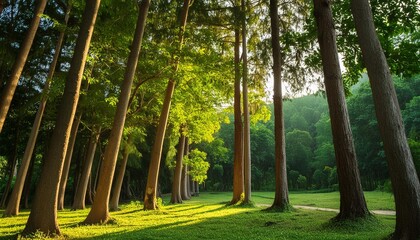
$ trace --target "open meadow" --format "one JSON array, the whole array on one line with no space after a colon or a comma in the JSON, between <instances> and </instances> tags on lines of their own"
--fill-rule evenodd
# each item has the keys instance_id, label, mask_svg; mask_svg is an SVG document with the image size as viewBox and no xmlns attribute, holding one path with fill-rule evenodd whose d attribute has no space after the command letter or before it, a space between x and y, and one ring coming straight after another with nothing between
<instances>
[{"instance_id":1,"label":"open meadow","mask_svg":"<svg viewBox=\"0 0 420 240\"><path fill-rule=\"evenodd\" d=\"M78 224L85 219L89 209L74 211L66 210L58 212L58 221L65 239L71 239L341 239L383 239L393 232L395 221L395 216L377 216L362 223L358 222L348 222L340 226L329 224L329 220L337 213L322 211L297 209L291 212L281 213L263 211L273 200L273 192L253 192L253 199L256 207L232 206L225 205L231 199L231 193L201 193L199 197L195 197L181 204L174 205L168 204L168 195L163 198L164 206L158 211L143 211L143 205L139 202L133 202L121 205L121 211L111 213L114 220L110 224L104 225L82 226ZM291 192L290 199L292 204L331 208L338 208L338 192L326 193L317 193ZM22 231L28 217L29 211L23 210L19 216L11 218L3 218L0 222L0 239L16 239L18 233ZM387 209L393 209L393 199L391 194L380 192L366 192L365 194L370 210ZM42 234L34 235L34 239L42 239Z\"/></svg>"}]
</instances>

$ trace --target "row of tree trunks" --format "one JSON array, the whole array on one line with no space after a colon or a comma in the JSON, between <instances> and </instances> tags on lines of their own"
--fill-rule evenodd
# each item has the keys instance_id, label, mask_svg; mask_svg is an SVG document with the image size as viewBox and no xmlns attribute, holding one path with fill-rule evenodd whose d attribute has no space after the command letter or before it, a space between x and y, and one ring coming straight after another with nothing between
<instances>
[{"instance_id":1,"label":"row of tree trunks","mask_svg":"<svg viewBox=\"0 0 420 240\"><path fill-rule=\"evenodd\" d=\"M68 176L69 172L75 144L78 130L82 115L80 112L75 118L73 121L72 129L70 134L69 143L65 157L63 168L63 172L60 180L59 191L58 200L58 204L57 209L59 210L63 210L64 208L65 192L67 184ZM75 184L78 181L74 181Z\"/></svg>"},{"instance_id":2,"label":"row of tree trunks","mask_svg":"<svg viewBox=\"0 0 420 240\"><path fill-rule=\"evenodd\" d=\"M156 200L157 196L158 177L165 133L169 115L172 96L175 88L175 79L169 79L163 104L162 110L160 115L159 122L157 129L155 140L152 150L151 158L149 167L148 176L145 193L144 204L144 210L155 210L158 208ZM178 53L180 53L183 45L184 36L189 8L191 4L191 0L184 0L181 16L180 29L178 39ZM179 56L173 56L173 74L174 76L178 69L179 60Z\"/></svg>"},{"instance_id":3,"label":"row of tree trunks","mask_svg":"<svg viewBox=\"0 0 420 240\"><path fill-rule=\"evenodd\" d=\"M413 159L408 144L398 102L389 67L375 29L371 8L368 0L351 0L351 8L357 32L359 44L361 48L364 62L367 69L373 97L376 115L387 161L395 200L396 212L396 225L393 239L420 239L420 183L414 166Z\"/></svg>"},{"instance_id":4,"label":"row of tree trunks","mask_svg":"<svg viewBox=\"0 0 420 240\"><path fill-rule=\"evenodd\" d=\"M370 215L366 203L363 193L352 135L345 97L343 82L339 62L333 18L329 0L313 0L314 12L318 30L318 37L323 67L325 87L330 115L338 178L340 194L340 211L335 219L340 220L362 218Z\"/></svg>"},{"instance_id":5,"label":"row of tree trunks","mask_svg":"<svg viewBox=\"0 0 420 240\"><path fill-rule=\"evenodd\" d=\"M176 166L174 170L174 176L173 181L171 198L170 203L182 203L181 190L182 165L183 165L182 161L184 156L185 141L186 137L183 133L183 128L181 125L180 130L180 134L176 158Z\"/></svg>"},{"instance_id":6,"label":"row of tree trunks","mask_svg":"<svg viewBox=\"0 0 420 240\"><path fill-rule=\"evenodd\" d=\"M139 56L141 49L141 45L147 18L148 11L150 4L150 0L143 0L138 3L139 11L133 40L130 53L128 59L120 94L108 144L105 149L104 159L102 165L94 201L90 212L84 222L86 224L106 223L110 219L109 210L109 202L112 185L117 159L118 153L123 132L131 89L132 84L136 70Z\"/></svg>"},{"instance_id":7,"label":"row of tree trunks","mask_svg":"<svg viewBox=\"0 0 420 240\"><path fill-rule=\"evenodd\" d=\"M123 156L120 165L119 170L112 188L112 196L110 200L109 207L110 211L118 211L119 209L119 201L125 173L128 160L130 152L130 146L132 143L132 135L128 136L127 142L124 148L123 152Z\"/></svg>"},{"instance_id":8,"label":"row of tree trunks","mask_svg":"<svg viewBox=\"0 0 420 240\"><path fill-rule=\"evenodd\" d=\"M13 65L11 74L9 79L6 84L0 97L0 132L1 132L16 89L19 80L30 50L38 28L42 14L43 14L45 7L47 3L47 0L40 0L36 1L36 5L33 17L29 28L27 32L24 40L21 45L18 55Z\"/></svg>"},{"instance_id":9,"label":"row of tree trunks","mask_svg":"<svg viewBox=\"0 0 420 240\"><path fill-rule=\"evenodd\" d=\"M70 133L79 97L80 88L87 56L100 3L100 0L92 0L86 2L85 10L82 17L82 21L75 47L74 54L66 81L64 92L58 113L58 117L50 140L50 144L45 159L36 191L31 212L22 235L34 234L37 230L47 235L60 235L60 231L57 220L57 202L59 185L66 151L67 150Z\"/></svg>"},{"instance_id":10,"label":"row of tree trunks","mask_svg":"<svg viewBox=\"0 0 420 240\"><path fill-rule=\"evenodd\" d=\"M279 31L279 25L278 2L277 0L270 0L269 11L270 11L272 44L273 58L273 68L274 92L273 96L275 133L274 132L275 140L275 176L276 180L275 197L272 207L274 209L278 209L282 211L289 209L289 203L287 179L286 159L284 122L283 111L282 88L281 74L282 70L282 54L280 46Z\"/></svg>"},{"instance_id":11,"label":"row of tree trunks","mask_svg":"<svg viewBox=\"0 0 420 240\"><path fill-rule=\"evenodd\" d=\"M11 187L16 167L17 163L17 161L18 141L20 132L19 129L15 132L15 147L12 154L9 158L7 166L8 166L8 180L5 187L4 192L3 192L0 204L0 208L4 208L6 205L9 194Z\"/></svg>"},{"instance_id":12,"label":"row of tree trunks","mask_svg":"<svg viewBox=\"0 0 420 240\"><path fill-rule=\"evenodd\" d=\"M93 127L92 134L89 141L88 147L84 161L82 167L82 169L79 180L77 184L76 191L72 207L73 210L81 209L85 209L86 196L88 189L89 180L91 175L91 171L94 160L94 158L98 141L100 135L101 129L100 127Z\"/></svg>"},{"instance_id":13,"label":"row of tree trunks","mask_svg":"<svg viewBox=\"0 0 420 240\"><path fill-rule=\"evenodd\" d=\"M18 215L19 211L20 202L25 181L35 145L41 123L44 111L46 107L48 93L50 88L53 77L58 60L61 52L61 48L64 37L65 32L63 30L59 36L58 40L56 44L55 51L52 62L50 66L45 85L42 91L42 96L40 104L37 111L31 132L29 137L18 173L14 187L9 201L6 209L3 216L13 216ZM64 23L66 26L70 15L71 5L70 3L67 7L65 15Z\"/></svg>"}]
</instances>

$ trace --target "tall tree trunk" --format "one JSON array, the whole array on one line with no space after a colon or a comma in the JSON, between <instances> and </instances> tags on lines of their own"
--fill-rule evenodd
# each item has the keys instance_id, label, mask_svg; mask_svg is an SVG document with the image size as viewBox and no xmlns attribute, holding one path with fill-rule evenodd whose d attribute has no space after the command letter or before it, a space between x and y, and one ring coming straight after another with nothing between
<instances>
[{"instance_id":1,"label":"tall tree trunk","mask_svg":"<svg viewBox=\"0 0 420 240\"><path fill-rule=\"evenodd\" d=\"M337 170L340 194L340 213L334 218L337 220L344 220L365 217L370 215L365 200L360 180L355 151L345 97L343 82L341 75L332 13L329 0L314 0L314 12L318 30L318 38L323 66L324 78L330 116Z\"/></svg>"},{"instance_id":2,"label":"tall tree trunk","mask_svg":"<svg viewBox=\"0 0 420 240\"><path fill-rule=\"evenodd\" d=\"M346 219L360 217L364 217L369 215L361 186L350 125L345 98L343 85L337 51L335 34L331 10L329 1L325 0L314 0L315 14L318 27L318 38L320 46L324 72L325 83L331 122L337 167L340 190L340 212L336 219Z\"/></svg>"},{"instance_id":3,"label":"tall tree trunk","mask_svg":"<svg viewBox=\"0 0 420 240\"><path fill-rule=\"evenodd\" d=\"M102 165L95 197L91 210L83 223L90 224L105 223L110 219L109 210L109 203L110 193L116 165L118 153L125 122L128 104L130 96L131 88L135 73L141 48L142 40L146 23L147 15L150 3L150 0L142 0L139 4L139 12L135 31L130 53L127 61L127 65L122 85L116 112L108 144L105 149L104 159Z\"/></svg>"},{"instance_id":4,"label":"tall tree trunk","mask_svg":"<svg viewBox=\"0 0 420 240\"><path fill-rule=\"evenodd\" d=\"M57 209L59 210L63 210L64 208L65 193L71 162L73 154L75 142L77 135L78 128L81 121L82 114L80 112L73 121L72 129L70 135L68 147L66 153L64 162L62 175L60 181L58 199L58 204Z\"/></svg>"},{"instance_id":5,"label":"tall tree trunk","mask_svg":"<svg viewBox=\"0 0 420 240\"><path fill-rule=\"evenodd\" d=\"M234 94L234 159L233 182L233 196L230 204L235 204L243 200L244 186L244 175L243 142L243 127L241 109L241 83L240 60L240 36L239 13L239 5L235 9L235 34L234 57L235 71Z\"/></svg>"},{"instance_id":6,"label":"tall tree trunk","mask_svg":"<svg viewBox=\"0 0 420 240\"><path fill-rule=\"evenodd\" d=\"M127 145L124 147L123 156L117 176L116 180L114 183L112 190L112 196L110 200L109 207L110 211L117 211L119 210L118 206L121 193L122 186L128 160L129 155L130 153L129 148L132 143L131 136L129 136L127 141Z\"/></svg>"},{"instance_id":7,"label":"tall tree trunk","mask_svg":"<svg viewBox=\"0 0 420 240\"><path fill-rule=\"evenodd\" d=\"M152 151L147 181L144 202L144 210L153 210L157 209L156 194L158 182L158 177L164 139L168 119L169 115L172 96L175 88L175 79L169 79L164 100L162 109L156 134L155 140ZM184 0L181 16L180 29L179 33L178 52L180 52L182 48L187 18L191 0ZM175 56L173 60L173 70L174 76L177 71L179 60L179 56Z\"/></svg>"},{"instance_id":8,"label":"tall tree trunk","mask_svg":"<svg viewBox=\"0 0 420 240\"><path fill-rule=\"evenodd\" d=\"M281 75L282 69L282 54L280 46L279 31L279 25L278 2L277 0L270 0L270 5L269 7L271 23L271 36L273 56L274 94L273 93L275 134L275 169L276 179L275 198L271 208L283 211L289 209L289 197L287 181L286 156L285 145L285 132L283 112L282 85Z\"/></svg>"},{"instance_id":9,"label":"tall tree trunk","mask_svg":"<svg viewBox=\"0 0 420 240\"><path fill-rule=\"evenodd\" d=\"M40 20L46 6L47 0L39 0L36 5L34 17L33 17L29 28L27 32L24 40L21 45L18 55L13 65L11 74L9 79L6 84L0 97L0 132L1 132L15 91L20 77L25 64L34 39L39 25Z\"/></svg>"},{"instance_id":10,"label":"tall tree trunk","mask_svg":"<svg viewBox=\"0 0 420 240\"><path fill-rule=\"evenodd\" d=\"M76 43L74 54L69 72L67 78L61 105L59 109L56 125L51 137L50 144L41 173L34 200L34 203L25 228L22 235L31 234L40 231L48 235L60 235L60 231L57 220L57 201L59 184L70 133L79 97L80 87L87 55L96 18L100 3L100 0L92 0L86 2L85 10L83 14L81 26Z\"/></svg>"},{"instance_id":11,"label":"tall tree trunk","mask_svg":"<svg viewBox=\"0 0 420 240\"><path fill-rule=\"evenodd\" d=\"M81 209L85 209L85 203L89 180L96 150L97 143L100 135L101 129L100 127L93 127L92 134L90 138L89 144L85 160L83 163L82 169L79 180L77 186L75 195L72 207L73 210Z\"/></svg>"},{"instance_id":12,"label":"tall tree trunk","mask_svg":"<svg viewBox=\"0 0 420 240\"><path fill-rule=\"evenodd\" d=\"M243 88L243 113L244 117L243 128L243 149L244 173L244 192L245 194L244 199L244 203L251 203L251 160L250 137L250 120L248 101L248 83L247 48L247 41L246 37L247 33L246 13L246 7L245 0L242 0L242 10L243 14L242 25L242 46L243 68L243 80L242 84Z\"/></svg>"},{"instance_id":13,"label":"tall tree trunk","mask_svg":"<svg viewBox=\"0 0 420 240\"><path fill-rule=\"evenodd\" d=\"M25 181L35 145L41 123L47 100L47 97L50 87L55 70L61 50L62 43L64 38L64 31L62 31L59 36L58 40L56 44L55 51L52 62L50 66L45 85L42 92L42 96L40 104L38 109L36 115L30 135L26 146L21 165L19 168L17 177L15 185L6 209L3 216L13 216L18 215L21 197ZM65 20L65 24L67 24L69 18L71 7L70 2L66 9Z\"/></svg>"},{"instance_id":14,"label":"tall tree trunk","mask_svg":"<svg viewBox=\"0 0 420 240\"><path fill-rule=\"evenodd\" d=\"M367 69L373 97L374 101L376 115L387 161L394 194L396 209L396 226L394 234L394 239L420 239L420 183L414 165L412 156L408 145L400 110L394 86L392 80L389 67L382 48L375 30L371 9L368 0L351 0L351 8L362 53L364 62Z\"/></svg>"},{"instance_id":15,"label":"tall tree trunk","mask_svg":"<svg viewBox=\"0 0 420 240\"><path fill-rule=\"evenodd\" d=\"M170 203L182 203L181 191L181 187L182 167L182 160L184 155L185 139L186 138L181 127L180 130L180 134L177 153L176 158L176 166L174 170L174 177L173 181L171 198Z\"/></svg>"},{"instance_id":16,"label":"tall tree trunk","mask_svg":"<svg viewBox=\"0 0 420 240\"><path fill-rule=\"evenodd\" d=\"M92 172L89 176L88 184L87 188L86 197L85 197L86 199L85 204L90 205L94 204L93 203L92 186Z\"/></svg>"}]
</instances>

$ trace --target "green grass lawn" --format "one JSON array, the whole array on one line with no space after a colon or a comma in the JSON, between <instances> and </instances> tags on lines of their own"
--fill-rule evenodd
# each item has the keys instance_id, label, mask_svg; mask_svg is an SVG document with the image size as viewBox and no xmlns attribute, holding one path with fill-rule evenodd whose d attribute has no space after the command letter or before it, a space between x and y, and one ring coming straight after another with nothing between
<instances>
[{"instance_id":1,"label":"green grass lawn","mask_svg":"<svg viewBox=\"0 0 420 240\"><path fill-rule=\"evenodd\" d=\"M263 207L248 208L244 207L227 207L225 203L231 199L231 193L203 193L198 197L194 197L190 200L178 205L165 204L160 211L142 211L142 205L138 202L121 205L121 211L110 213L116 222L105 225L83 226L78 225L86 216L89 210L75 211L64 210L59 212L58 218L62 233L69 239L381 239L392 233L395 222L395 216L377 216L377 221L372 220L362 225L358 223L348 223L343 227L332 227L327 223L336 213L300 209L286 213L274 213L261 211ZM291 201L295 204L308 205L333 208L338 205L333 201L338 200L338 193L291 193ZM4 218L0 220L0 239L12 239L24 228L29 212L24 210L19 216L11 218ZM366 194L366 196L376 209L389 209L388 204L380 205L390 200L389 195L378 193ZM253 199L257 205L271 204L273 193L254 192ZM163 202L167 202L166 196Z\"/></svg>"}]
</instances>

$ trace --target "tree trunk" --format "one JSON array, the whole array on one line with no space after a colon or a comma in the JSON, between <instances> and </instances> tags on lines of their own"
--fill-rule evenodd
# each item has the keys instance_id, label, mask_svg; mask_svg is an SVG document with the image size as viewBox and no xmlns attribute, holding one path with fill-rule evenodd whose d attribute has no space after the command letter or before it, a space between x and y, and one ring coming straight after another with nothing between
<instances>
[{"instance_id":1,"label":"tree trunk","mask_svg":"<svg viewBox=\"0 0 420 240\"><path fill-rule=\"evenodd\" d=\"M270 0L271 37L272 45L273 57L274 93L273 98L274 108L275 154L275 169L276 179L275 198L271 208L283 211L289 209L289 203L287 179L286 159L285 142L285 132L283 112L282 89L281 73L282 71L282 54L280 46L279 29L278 0Z\"/></svg>"},{"instance_id":2,"label":"tree trunk","mask_svg":"<svg viewBox=\"0 0 420 240\"><path fill-rule=\"evenodd\" d=\"M234 154L233 187L233 196L230 204L235 204L243 200L244 186L244 181L243 150L243 127L241 113L241 84L240 61L240 55L239 51L240 47L240 29L238 21L239 17L239 7L235 7L235 36L234 55L235 71L234 94Z\"/></svg>"},{"instance_id":3,"label":"tree trunk","mask_svg":"<svg viewBox=\"0 0 420 240\"><path fill-rule=\"evenodd\" d=\"M101 130L101 128L93 127L92 134L90 139L88 148L84 163L83 164L82 169L79 180L77 186L75 195L72 207L73 210L82 209L86 208L85 207L86 195L88 187L89 179L91 175L91 171L93 163L97 145Z\"/></svg>"},{"instance_id":4,"label":"tree trunk","mask_svg":"<svg viewBox=\"0 0 420 240\"><path fill-rule=\"evenodd\" d=\"M176 160L176 166L174 170L174 177L173 181L171 198L170 203L182 203L181 191L181 187L182 167L182 160L184 155L185 139L186 138L182 131L182 126L180 129L180 134L177 153Z\"/></svg>"},{"instance_id":5,"label":"tree trunk","mask_svg":"<svg viewBox=\"0 0 420 240\"><path fill-rule=\"evenodd\" d=\"M196 181L194 181L195 187L195 192L196 190L195 195L195 196L199 196L199 183Z\"/></svg>"},{"instance_id":6,"label":"tree trunk","mask_svg":"<svg viewBox=\"0 0 420 240\"><path fill-rule=\"evenodd\" d=\"M57 201L59 184L70 133L78 101L81 82L87 55L96 18L100 3L100 0L86 1L85 10L83 14L81 26L76 43L74 54L66 81L64 92L55 127L51 137L50 144L41 173L34 200L34 203L25 228L23 232L23 236L40 231L47 235L60 235L60 230L57 221Z\"/></svg>"},{"instance_id":7,"label":"tree trunk","mask_svg":"<svg viewBox=\"0 0 420 240\"><path fill-rule=\"evenodd\" d=\"M158 182L158 177L164 139L168 119L170 110L171 101L175 86L175 82L174 79L170 79L168 83L165 96L161 113L157 130L155 140L152 151L147 181L144 202L144 210L157 210L156 194ZM185 28L186 26L187 18L191 0L184 0L183 8L181 15L181 21L179 35L178 52L180 52L182 48ZM178 56L174 57L173 70L174 76L177 71L179 60Z\"/></svg>"},{"instance_id":8,"label":"tree trunk","mask_svg":"<svg viewBox=\"0 0 420 240\"><path fill-rule=\"evenodd\" d=\"M373 97L376 115L387 161L394 194L396 210L396 226L394 234L394 239L420 239L420 183L414 165L412 156L408 145L400 110L389 68L375 29L371 9L368 0L351 0L351 8L362 53L364 62L367 69Z\"/></svg>"},{"instance_id":9,"label":"tree trunk","mask_svg":"<svg viewBox=\"0 0 420 240\"><path fill-rule=\"evenodd\" d=\"M139 12L135 31L130 53L127 61L127 65L124 76L124 80L121 87L121 91L113 124L108 144L105 149L104 159L101 168L101 172L99 177L98 186L95 196L94 202L90 211L87 217L84 221L85 224L90 224L105 223L110 219L109 210L109 203L110 193L116 165L118 152L124 127L131 88L135 73L141 48L142 40L146 23L147 15L150 3L150 0L144 0L139 3Z\"/></svg>"},{"instance_id":10,"label":"tree trunk","mask_svg":"<svg viewBox=\"0 0 420 240\"><path fill-rule=\"evenodd\" d=\"M17 177L15 185L6 209L3 216L14 216L18 215L19 211L20 202L25 181L35 145L44 111L46 106L47 98L52 79L57 63L61 50L62 43L64 38L64 31L62 31L59 36L55 49L55 53L51 64L49 70L44 88L43 88L41 101L38 109L36 115L30 135L26 146L21 165L19 168ZM71 7L70 3L67 7L65 17L65 24L67 24L70 13Z\"/></svg>"},{"instance_id":11,"label":"tree trunk","mask_svg":"<svg viewBox=\"0 0 420 240\"><path fill-rule=\"evenodd\" d=\"M182 169L181 186L180 192L182 201L183 200L188 200L192 197L188 195L188 182L187 169L187 165L183 165Z\"/></svg>"},{"instance_id":12,"label":"tree trunk","mask_svg":"<svg viewBox=\"0 0 420 240\"><path fill-rule=\"evenodd\" d=\"M86 197L85 197L86 199L85 204L90 205L94 204L93 203L92 188L92 172L89 176L88 184L86 193Z\"/></svg>"},{"instance_id":13,"label":"tree trunk","mask_svg":"<svg viewBox=\"0 0 420 240\"><path fill-rule=\"evenodd\" d=\"M191 192L190 181L190 177L188 169L188 165L185 165L185 185L187 197L186 201L187 200L191 199L192 195ZM184 157L188 156L190 151L189 141L188 136L185 141L184 153ZM185 200L184 198L183 200Z\"/></svg>"},{"instance_id":14,"label":"tree trunk","mask_svg":"<svg viewBox=\"0 0 420 240\"><path fill-rule=\"evenodd\" d=\"M250 127L248 99L248 87L247 83L248 79L247 52L247 41L246 36L247 32L246 25L246 9L245 0L242 0L242 10L243 14L242 25L242 46L243 68L243 103L243 113L244 117L243 128L243 148L244 174L244 192L245 194L244 199L244 203L251 203L251 166L250 131Z\"/></svg>"},{"instance_id":15,"label":"tree trunk","mask_svg":"<svg viewBox=\"0 0 420 240\"><path fill-rule=\"evenodd\" d=\"M343 83L340 68L332 13L329 0L314 0L314 13L318 28L318 38L323 66L324 80L329 109L335 154L340 194L340 213L334 218L337 220L344 220L365 217L370 215L365 200L360 180L355 151L347 108L346 104Z\"/></svg>"},{"instance_id":16,"label":"tree trunk","mask_svg":"<svg viewBox=\"0 0 420 240\"><path fill-rule=\"evenodd\" d=\"M129 150L129 146L132 144L131 141L131 136L129 136L127 142L127 146L124 147L123 156L118 173L117 177L112 189L112 196L110 200L109 207L110 211L117 211L119 210L118 206L124 177L128 160L129 154L130 154Z\"/></svg>"},{"instance_id":17,"label":"tree trunk","mask_svg":"<svg viewBox=\"0 0 420 240\"><path fill-rule=\"evenodd\" d=\"M9 79L6 84L0 97L0 132L1 132L15 91L20 77L25 64L35 36L39 25L40 20L46 6L47 0L39 0L36 5L34 17L33 17L29 28L27 32L24 40L21 45L18 55L13 65L11 74Z\"/></svg>"},{"instance_id":18,"label":"tree trunk","mask_svg":"<svg viewBox=\"0 0 420 240\"><path fill-rule=\"evenodd\" d=\"M66 153L63 168L62 176L61 176L59 188L58 203L57 209L59 210L63 210L64 208L65 193L71 162L76 138L79 125L81 121L81 117L82 115L83 114L79 113L73 122L72 129L70 135L69 142Z\"/></svg>"}]
</instances>

